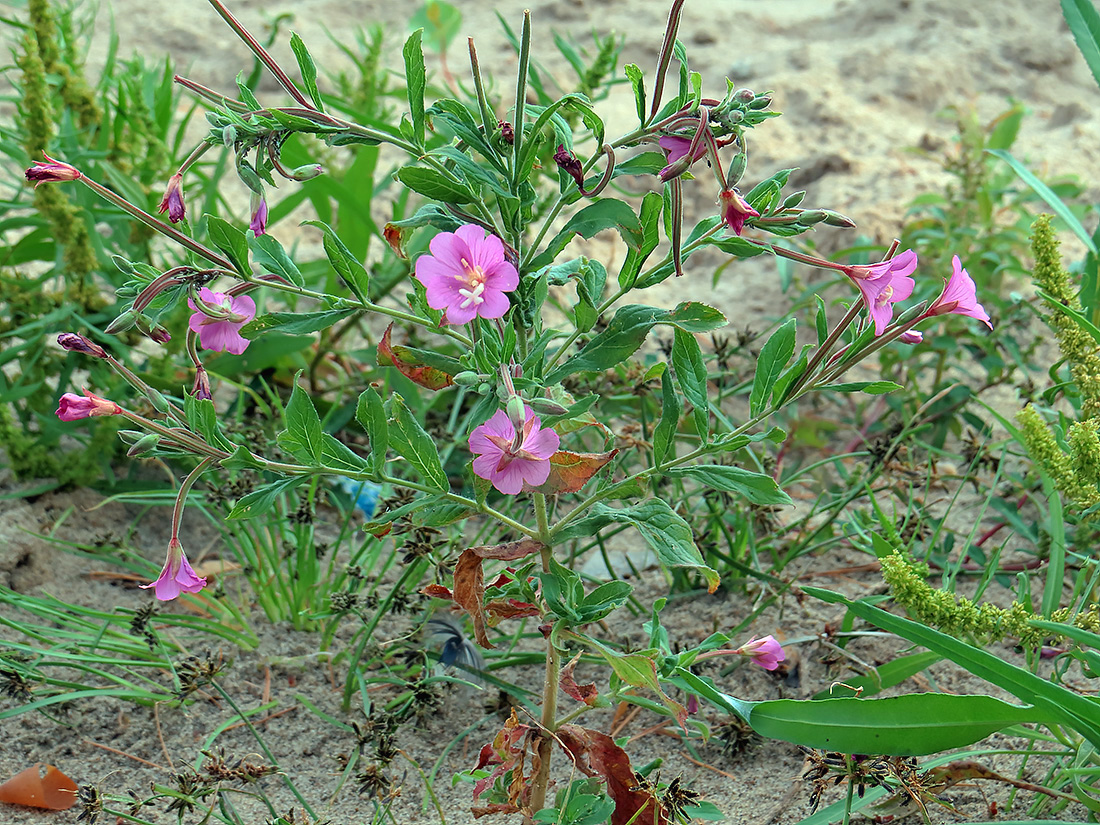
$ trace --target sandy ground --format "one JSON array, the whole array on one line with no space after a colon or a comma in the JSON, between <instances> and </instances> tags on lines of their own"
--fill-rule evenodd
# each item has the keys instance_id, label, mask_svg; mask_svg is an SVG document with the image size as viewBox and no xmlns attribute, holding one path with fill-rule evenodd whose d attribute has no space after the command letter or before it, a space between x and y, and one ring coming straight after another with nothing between
<instances>
[{"instance_id":1,"label":"sandy ground","mask_svg":"<svg viewBox=\"0 0 1100 825\"><path fill-rule=\"evenodd\" d=\"M740 85L775 90L775 107L786 115L758 129L751 146L750 185L777 166L799 166L807 204L831 207L854 218L865 233L882 242L894 236L910 201L922 192L941 191L946 178L937 160L910 151L914 146L946 147L955 128L938 114L945 106L974 104L986 120L1018 98L1031 108L1016 149L1047 175L1076 174L1089 188L1089 201L1097 201L1100 123L1093 113L1099 93L1062 20L1056 0L1011 0L966 4L944 0L717 2L688 0L680 33L709 92L721 94L727 73ZM53 761L79 780L116 792L167 780L167 766L193 762L208 732L227 718L227 709L209 702L159 711L161 747L152 710L107 702L76 708L68 729L31 714L0 722L0 776L10 775L32 761ZM335 755L355 747L346 735L302 709L295 696L304 695L327 712L339 715L339 701L325 669L310 665L314 639L282 628L267 628L259 652L237 656L229 687L250 708L261 702L265 666L272 668L271 697L294 712L265 724L265 738L286 769L323 807L338 782ZM636 765L664 755L664 781L680 774L737 823L796 822L805 814L805 792L783 804L803 761L792 745L756 742L743 754L728 756L713 746L702 752L708 768L692 763L677 740L646 732L656 720L643 714L624 733L639 737L629 748ZM203 0L152 5L145 0L114 0L114 18L123 45L155 58L169 52L202 84L229 90L238 71L251 63L245 50ZM70 502L82 510L94 501L83 492L74 500L51 496L30 504L0 503L5 585L100 605L137 607L148 595L87 579L87 565L26 537L20 529L44 530ZM651 73L668 9L665 0L559 0L533 5L537 58L562 78L569 76L549 48L548 30L626 34L624 58ZM294 11L297 29L321 61L341 65L325 34L376 23L387 26L395 59L406 29L409 4L318 0L289 3L241 1L231 7L253 29L281 10ZM709 285L712 260L699 256L694 284L677 285L725 310L736 328L774 313L775 273L761 261L730 271L713 293ZM799 645L802 665L798 681L788 685L747 667L729 676L725 689L745 698L808 697L844 674L823 665L826 649L811 641ZM442 711L400 742L426 771L457 733L485 715L481 697L455 691ZM497 3L461 3L465 33L475 34L482 60L507 90L515 60L499 33L494 8L517 27L524 4L502 0ZM752 608L750 597L727 595L677 603L667 615L668 624L686 640L730 625ZM435 786L448 823L470 823L468 786L450 789L447 776L472 764L479 746L501 723L491 715L445 759ZM828 608L790 604L766 612L752 629L757 633L782 632L789 638L812 637L837 616ZM425 807L416 772L410 769L394 817L399 825L438 822L434 808ZM124 528L136 513L116 506L73 518L67 525L77 535ZM367 823L371 802L346 791L325 812L335 825ZM622 94L602 107L613 135L631 127L633 104ZM980 789L954 790L951 800L972 817L991 818ZM64 814L0 811L0 819L9 823L74 822L76 809ZM715 193L703 177L690 193L696 217L713 209ZM163 524L143 523L138 539L156 558L164 545ZM938 688L966 692L957 670L941 664L931 672ZM885 661L898 647L870 640L854 648L867 661ZM239 757L256 750L240 729L218 740ZM872 577L828 581L856 595L878 582ZM103 10L91 60L101 59L109 18ZM269 779L267 786L284 811L292 801ZM816 561L817 569L837 568L862 557ZM452 71L462 72L461 37L451 55ZM643 600L659 595L655 580L640 587ZM534 683L538 674L509 674L516 681ZM628 620L618 632L637 635L636 624ZM954 821L946 812L932 811L933 821ZM684 297L667 292L652 297L657 302ZM274 50L292 64L285 41ZM117 755L93 744L107 744L129 755ZM990 799L1004 800L1005 793L986 789Z\"/></svg>"}]
</instances>

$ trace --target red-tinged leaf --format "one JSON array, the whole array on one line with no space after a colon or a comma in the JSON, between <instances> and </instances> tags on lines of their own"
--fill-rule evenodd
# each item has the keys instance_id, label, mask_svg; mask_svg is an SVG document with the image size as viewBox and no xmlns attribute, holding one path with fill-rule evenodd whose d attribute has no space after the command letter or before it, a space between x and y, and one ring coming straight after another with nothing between
<instances>
[{"instance_id":1,"label":"red-tinged leaf","mask_svg":"<svg viewBox=\"0 0 1100 825\"><path fill-rule=\"evenodd\" d=\"M560 689L573 698L591 707L595 706L599 694L594 684L578 685L575 680L573 675L576 665L580 659L579 654L561 670L559 683Z\"/></svg>"},{"instance_id":2,"label":"red-tinged leaf","mask_svg":"<svg viewBox=\"0 0 1100 825\"><path fill-rule=\"evenodd\" d=\"M494 803L487 806L481 807L474 807L470 809L473 816L477 819L485 816L504 813L516 813L520 812L520 808L514 805L502 803Z\"/></svg>"},{"instance_id":3,"label":"red-tinged leaf","mask_svg":"<svg viewBox=\"0 0 1100 825\"><path fill-rule=\"evenodd\" d=\"M444 586L439 584L434 583L428 585L421 590L422 593L432 598L447 599L453 599L452 591Z\"/></svg>"},{"instance_id":4,"label":"red-tinged leaf","mask_svg":"<svg viewBox=\"0 0 1100 825\"><path fill-rule=\"evenodd\" d=\"M374 522L365 522L364 529L376 538L383 538L391 532L393 527L392 522L386 522L382 523Z\"/></svg>"},{"instance_id":5,"label":"red-tinged leaf","mask_svg":"<svg viewBox=\"0 0 1100 825\"><path fill-rule=\"evenodd\" d=\"M538 606L513 599L506 600L496 600L488 602L484 605L484 611L497 619L508 619L540 616L541 612Z\"/></svg>"},{"instance_id":6,"label":"red-tinged leaf","mask_svg":"<svg viewBox=\"0 0 1100 825\"><path fill-rule=\"evenodd\" d=\"M513 707L509 718L491 743L485 745L480 752L477 769L493 766L493 774L478 780L474 787L473 798L476 803L485 791L493 786L497 778L512 770L513 776L509 788L509 799L507 804L517 807L526 803L529 792L527 781L535 773L534 769L528 776L524 775L523 768L531 738L527 735L531 729L528 725L519 723ZM503 803L490 803L490 808Z\"/></svg>"},{"instance_id":7,"label":"red-tinged leaf","mask_svg":"<svg viewBox=\"0 0 1100 825\"><path fill-rule=\"evenodd\" d=\"M40 775L40 762L27 768L0 785L0 802L15 804L47 810L67 810L76 804L77 785L69 777L52 765L47 765L45 776Z\"/></svg>"},{"instance_id":8,"label":"red-tinged leaf","mask_svg":"<svg viewBox=\"0 0 1100 825\"><path fill-rule=\"evenodd\" d=\"M406 261L408 256L404 249L404 238L406 233L399 227L395 226L391 223L387 223L384 228L383 232L384 238L391 248L396 256Z\"/></svg>"},{"instance_id":9,"label":"red-tinged leaf","mask_svg":"<svg viewBox=\"0 0 1100 825\"><path fill-rule=\"evenodd\" d=\"M669 821L666 812L652 792L631 789L637 787L637 781L626 752L608 735L575 725L567 724L555 731L555 737L571 756L577 768L588 776L600 776L605 781L608 794L615 803L615 809L610 819L611 825L624 825L642 823L646 825L667 825Z\"/></svg>"},{"instance_id":10,"label":"red-tinged leaf","mask_svg":"<svg viewBox=\"0 0 1100 825\"><path fill-rule=\"evenodd\" d=\"M387 328L378 346L377 362L381 366L392 366L399 370L405 377L417 384L428 389L437 390L453 385L453 378L444 371L424 364L406 347L391 344L391 335L393 324L391 323Z\"/></svg>"},{"instance_id":11,"label":"red-tinged leaf","mask_svg":"<svg viewBox=\"0 0 1100 825\"><path fill-rule=\"evenodd\" d=\"M485 587L482 561L487 558L509 561L517 560L541 551L545 545L533 539L527 538L514 542L489 546L477 546L463 551L455 565L453 600L471 616L476 640L482 647L493 648L488 638L484 602Z\"/></svg>"},{"instance_id":12,"label":"red-tinged leaf","mask_svg":"<svg viewBox=\"0 0 1100 825\"><path fill-rule=\"evenodd\" d=\"M551 471L546 482L536 487L524 484L523 492L537 492L550 495L576 492L582 488L587 482L617 454L618 449L603 453L577 453L566 451L557 451L550 458Z\"/></svg>"}]
</instances>

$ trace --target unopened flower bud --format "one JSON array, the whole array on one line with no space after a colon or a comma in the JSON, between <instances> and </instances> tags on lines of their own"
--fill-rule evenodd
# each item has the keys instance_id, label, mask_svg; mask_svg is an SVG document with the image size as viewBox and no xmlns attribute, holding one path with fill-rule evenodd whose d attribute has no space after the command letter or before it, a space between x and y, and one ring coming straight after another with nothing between
<instances>
[{"instance_id":1,"label":"unopened flower bud","mask_svg":"<svg viewBox=\"0 0 1100 825\"><path fill-rule=\"evenodd\" d=\"M212 400L212 393L207 370L201 365L197 367L195 380L192 390L193 397L199 400Z\"/></svg>"},{"instance_id":2,"label":"unopened flower bud","mask_svg":"<svg viewBox=\"0 0 1100 825\"><path fill-rule=\"evenodd\" d=\"M574 179L578 187L583 187L584 181L583 167L579 160L570 152L566 150L562 144L559 144L553 157L556 164Z\"/></svg>"},{"instance_id":3,"label":"unopened flower bud","mask_svg":"<svg viewBox=\"0 0 1100 825\"><path fill-rule=\"evenodd\" d=\"M519 396L512 395L508 400L506 406L506 411L510 420L517 431L522 430L526 417L526 407L523 399Z\"/></svg>"},{"instance_id":4,"label":"unopened flower bud","mask_svg":"<svg viewBox=\"0 0 1100 825\"><path fill-rule=\"evenodd\" d=\"M797 223L802 226L812 226L824 221L826 217L824 210L816 209L814 210L803 210L798 216Z\"/></svg>"},{"instance_id":5,"label":"unopened flower bud","mask_svg":"<svg viewBox=\"0 0 1100 825\"><path fill-rule=\"evenodd\" d=\"M754 101L756 97L755 92L747 88L741 88L734 92L733 99L739 103L748 104Z\"/></svg>"},{"instance_id":6,"label":"unopened flower bud","mask_svg":"<svg viewBox=\"0 0 1100 825\"><path fill-rule=\"evenodd\" d=\"M493 389L493 384L486 382L482 382L476 387L476 392L481 395L488 395Z\"/></svg>"},{"instance_id":7,"label":"unopened flower bud","mask_svg":"<svg viewBox=\"0 0 1100 825\"><path fill-rule=\"evenodd\" d=\"M772 99L769 95L762 95L757 97L748 104L748 108L752 110L762 110L770 106Z\"/></svg>"},{"instance_id":8,"label":"unopened flower bud","mask_svg":"<svg viewBox=\"0 0 1100 825\"><path fill-rule=\"evenodd\" d=\"M742 151L737 154L732 160L730 164L726 180L726 189L731 190L735 188L740 181L746 170L747 164L747 157L746 153Z\"/></svg>"},{"instance_id":9,"label":"unopened flower bud","mask_svg":"<svg viewBox=\"0 0 1100 825\"><path fill-rule=\"evenodd\" d=\"M294 180L301 181L309 180L319 176L324 173L324 168L319 164L306 164L292 169L291 176Z\"/></svg>"},{"instance_id":10,"label":"unopened flower bud","mask_svg":"<svg viewBox=\"0 0 1100 825\"><path fill-rule=\"evenodd\" d=\"M722 191L719 197L723 221L737 236L741 235L746 219L752 217L759 217L760 213L756 210L734 189Z\"/></svg>"},{"instance_id":11,"label":"unopened flower bud","mask_svg":"<svg viewBox=\"0 0 1100 825\"><path fill-rule=\"evenodd\" d=\"M852 219L839 213L829 210L823 210L825 214L824 224L844 228L855 228L856 224Z\"/></svg>"},{"instance_id":12,"label":"unopened flower bud","mask_svg":"<svg viewBox=\"0 0 1100 825\"><path fill-rule=\"evenodd\" d=\"M484 381L484 377L476 372L467 370L460 372L453 376L453 381L456 385L472 387L477 386L480 382Z\"/></svg>"},{"instance_id":13,"label":"unopened flower bud","mask_svg":"<svg viewBox=\"0 0 1100 825\"><path fill-rule=\"evenodd\" d=\"M904 343L913 345L921 343L923 340L923 332L916 330L909 330L899 335L898 340Z\"/></svg>"},{"instance_id":14,"label":"unopened flower bud","mask_svg":"<svg viewBox=\"0 0 1100 825\"><path fill-rule=\"evenodd\" d=\"M258 174L248 162L243 160L238 163L236 168L238 176L242 182L247 187L254 193L261 196L263 195L263 183Z\"/></svg>"},{"instance_id":15,"label":"unopened flower bud","mask_svg":"<svg viewBox=\"0 0 1100 825\"><path fill-rule=\"evenodd\" d=\"M102 359L107 358L107 352L101 347L83 336L75 333L68 332L59 334L57 340L59 345L66 350L72 352L76 352Z\"/></svg>"},{"instance_id":16,"label":"unopened flower bud","mask_svg":"<svg viewBox=\"0 0 1100 825\"><path fill-rule=\"evenodd\" d=\"M139 438L127 451L127 456L133 458L150 452L158 446L160 439L159 433L148 433Z\"/></svg>"},{"instance_id":17,"label":"unopened flower bud","mask_svg":"<svg viewBox=\"0 0 1100 825\"><path fill-rule=\"evenodd\" d=\"M539 415L563 415L569 411L566 407L555 401L545 398L537 397L532 399L528 402L530 407Z\"/></svg>"},{"instance_id":18,"label":"unopened flower bud","mask_svg":"<svg viewBox=\"0 0 1100 825\"><path fill-rule=\"evenodd\" d=\"M222 129L222 141L224 146L231 149L235 146L237 138L237 131L235 125L229 124Z\"/></svg>"},{"instance_id":19,"label":"unopened flower bud","mask_svg":"<svg viewBox=\"0 0 1100 825\"><path fill-rule=\"evenodd\" d=\"M159 412L167 414L170 408L168 401L160 392L152 388L148 388L146 392L146 396L154 408Z\"/></svg>"},{"instance_id":20,"label":"unopened flower bud","mask_svg":"<svg viewBox=\"0 0 1100 825\"><path fill-rule=\"evenodd\" d=\"M158 211L162 213L167 212L170 221L175 224L185 218L185 206L182 188L182 175L178 173L171 177Z\"/></svg>"},{"instance_id":21,"label":"unopened flower bud","mask_svg":"<svg viewBox=\"0 0 1100 825\"><path fill-rule=\"evenodd\" d=\"M167 329L161 325L158 324L151 328L147 336L155 343L162 345L167 343L171 340L171 336Z\"/></svg>"},{"instance_id":22,"label":"unopened flower bud","mask_svg":"<svg viewBox=\"0 0 1100 825\"><path fill-rule=\"evenodd\" d=\"M35 188L42 183L49 182L60 182L77 180L82 177L82 173L69 164L55 160L43 153L47 162L36 161L34 165L25 171L26 180L35 182Z\"/></svg>"},{"instance_id":23,"label":"unopened flower bud","mask_svg":"<svg viewBox=\"0 0 1100 825\"><path fill-rule=\"evenodd\" d=\"M801 190L791 194L786 198L785 198L779 210L781 212L789 209L793 209L798 207L806 195L806 190Z\"/></svg>"},{"instance_id":24,"label":"unopened flower bud","mask_svg":"<svg viewBox=\"0 0 1100 825\"><path fill-rule=\"evenodd\" d=\"M128 275L133 275L136 271L132 262L120 255L111 255L112 261L119 270L121 272Z\"/></svg>"},{"instance_id":25,"label":"unopened flower bud","mask_svg":"<svg viewBox=\"0 0 1100 825\"><path fill-rule=\"evenodd\" d=\"M502 140L509 145L514 145L514 129L511 123L507 121L499 121L499 126L501 130L501 134Z\"/></svg>"},{"instance_id":26,"label":"unopened flower bud","mask_svg":"<svg viewBox=\"0 0 1100 825\"><path fill-rule=\"evenodd\" d=\"M268 215L268 206L266 200L261 193L258 195L254 193L251 199L251 203L252 215L249 227L257 237L265 234Z\"/></svg>"},{"instance_id":27,"label":"unopened flower bud","mask_svg":"<svg viewBox=\"0 0 1100 825\"><path fill-rule=\"evenodd\" d=\"M122 313L104 330L106 334L119 334L132 328L135 324L137 319L137 315L131 308Z\"/></svg>"}]
</instances>

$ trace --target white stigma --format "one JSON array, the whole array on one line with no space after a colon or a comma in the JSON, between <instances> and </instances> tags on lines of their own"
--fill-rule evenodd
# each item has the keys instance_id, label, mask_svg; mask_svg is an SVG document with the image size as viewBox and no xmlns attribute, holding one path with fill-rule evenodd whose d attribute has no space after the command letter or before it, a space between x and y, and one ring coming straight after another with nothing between
<instances>
[{"instance_id":1,"label":"white stigma","mask_svg":"<svg viewBox=\"0 0 1100 825\"><path fill-rule=\"evenodd\" d=\"M485 289L484 283L479 282L471 289L459 289L458 292L465 299L460 303L460 308L468 308L472 304L476 306L482 304L485 300L482 294Z\"/></svg>"}]
</instances>

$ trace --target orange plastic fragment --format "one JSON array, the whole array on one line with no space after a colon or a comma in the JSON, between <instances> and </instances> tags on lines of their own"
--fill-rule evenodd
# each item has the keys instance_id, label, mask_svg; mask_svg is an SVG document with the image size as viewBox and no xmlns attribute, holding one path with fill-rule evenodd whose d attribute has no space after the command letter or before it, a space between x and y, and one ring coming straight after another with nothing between
<instances>
[{"instance_id":1,"label":"orange plastic fragment","mask_svg":"<svg viewBox=\"0 0 1100 825\"><path fill-rule=\"evenodd\" d=\"M9 803L50 810L65 810L71 808L76 802L77 786L75 782L55 767L47 764L45 777L40 775L41 763L36 763L0 785L0 802Z\"/></svg>"}]
</instances>

